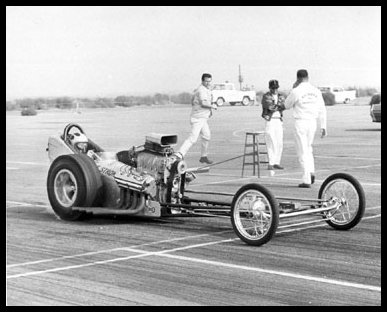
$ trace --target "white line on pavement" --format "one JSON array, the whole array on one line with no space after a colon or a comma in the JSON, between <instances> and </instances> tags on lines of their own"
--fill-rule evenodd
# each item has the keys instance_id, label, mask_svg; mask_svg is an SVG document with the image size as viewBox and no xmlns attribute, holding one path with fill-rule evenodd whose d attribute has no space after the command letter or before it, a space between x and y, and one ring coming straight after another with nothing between
<instances>
[{"instance_id":1,"label":"white line on pavement","mask_svg":"<svg viewBox=\"0 0 387 312\"><path fill-rule=\"evenodd\" d=\"M220 234L230 232L233 230L228 230L226 231L222 231L216 232L209 234L203 234L181 237L177 238L158 241L136 245L134 245L127 247L121 247L110 249L102 250L91 252L83 253L74 255L64 256L53 258L34 261L22 263L7 265L6 268L10 268L42 263L55 261L60 260L75 258L92 255L107 253L119 251L125 251L140 247L155 245L164 243L168 243L178 241L197 238L216 234Z\"/></svg>"},{"instance_id":2,"label":"white line on pavement","mask_svg":"<svg viewBox=\"0 0 387 312\"><path fill-rule=\"evenodd\" d=\"M95 265L115 262L150 256L162 256L187 261L212 265L219 267L225 267L237 269L257 272L294 278L318 282L331 284L380 292L381 291L381 287L331 279L312 276L304 275L281 271L265 269L254 267L233 264L189 257L168 254L172 252L207 246L233 241L236 239L227 239L227 240L198 244L154 252L150 252L128 248L125 250L141 254L130 256L88 263L80 265L76 265L45 270L29 272L7 276L7 279L15 278L60 271L85 267Z\"/></svg>"},{"instance_id":3,"label":"white line on pavement","mask_svg":"<svg viewBox=\"0 0 387 312\"><path fill-rule=\"evenodd\" d=\"M14 161L6 161L6 163L15 164L31 165L37 165L41 166L39 165L45 166L49 164L49 162L45 163L34 162L30 162Z\"/></svg>"},{"instance_id":4,"label":"white line on pavement","mask_svg":"<svg viewBox=\"0 0 387 312\"><path fill-rule=\"evenodd\" d=\"M140 255L116 258L107 260L91 262L85 264L61 267L45 270L28 272L26 273L16 274L7 276L7 279L21 277L60 271L102 264L128 260L142 257L155 255L158 256L162 255L168 257L189 261L205 263L210 264L259 272L284 276L332 284L376 291L381 291L381 287L374 286L335 280L310 276L278 271L262 269L260 268L231 264L221 262L199 259L167 254L171 252L190 249L200 247L230 242L240 239L237 238L192 245L166 250L155 252L150 252L138 250L130 247L118 248L109 251L123 250L140 253ZM320 224L312 226L296 229L278 231L278 233L290 232L303 230L303 229L327 226L327 224ZM362 218L365 219L370 219L378 217L382 215L380 214ZM17 265L6 266L10 268ZM206 236L210 234L202 234ZM89 255L93 253L85 253Z\"/></svg>"},{"instance_id":5,"label":"white line on pavement","mask_svg":"<svg viewBox=\"0 0 387 312\"><path fill-rule=\"evenodd\" d=\"M227 230L225 231L221 231L209 234L202 234L190 236L181 237L177 238L146 243L138 245L134 245L127 247L120 247L116 248L84 253L79 254L46 259L34 261L15 264L8 265L5 267L10 268L24 266L60 260L75 258L92 255L126 250L128 249L141 247L165 243L190 239L224 233L232 232L232 230ZM298 225L302 225L312 223L322 223L323 219L311 221L310 222L302 220L304 222L295 223L285 226L279 226L278 229L289 227L293 227ZM381 216L380 214L368 217L363 217L363 219L369 219ZM307 229L308 227L302 227L304 228L290 230L290 232L300 230ZM366 209L369 210L380 208L381 206L371 207ZM326 224L323 225L313 226L309 228L325 226ZM277 233L289 232L289 231L283 231L279 230Z\"/></svg>"},{"instance_id":6,"label":"white line on pavement","mask_svg":"<svg viewBox=\"0 0 387 312\"><path fill-rule=\"evenodd\" d=\"M13 207L26 206L30 206L39 207L50 208L51 206L47 204L37 204L22 202L12 201L8 201L7 199L6 203L8 204L17 205ZM12 205L11 207L7 207L7 209L12 208L13 208Z\"/></svg>"},{"instance_id":7,"label":"white line on pavement","mask_svg":"<svg viewBox=\"0 0 387 312\"><path fill-rule=\"evenodd\" d=\"M147 246L176 241L184 240L206 236L211 236L209 235L231 232L231 229L226 231L220 231L215 233L207 234L203 234L183 237L172 239L158 241L125 247L120 247L112 249L102 250L98 251L79 254L68 256L64 256L53 258L34 261L16 264L10 265L5 266L9 268L24 266L41 263L74 258L92 255L104 253L108 253L118 251L130 251L134 248L142 247ZM277 231L277 233L291 232L315 227L321 227L326 225L327 224L320 225L308 227L297 229L293 229L289 231ZM378 217L382 216L380 214L368 217L364 217L363 219L369 219ZM220 241L218 242L212 242L215 243L219 243L224 241ZM319 220L316 222L320 222L323 220ZM231 240L237 240L238 238Z\"/></svg>"},{"instance_id":8,"label":"white line on pavement","mask_svg":"<svg viewBox=\"0 0 387 312\"><path fill-rule=\"evenodd\" d=\"M217 267L224 267L250 271L269 274L276 275L305 280L336 285L356 288L368 290L373 291L381 292L381 287L350 282L312 276L297 274L288 272L272 270L246 266L226 263L222 262L208 260L189 257L168 254L160 252L157 256L162 256L175 259L193 262L200 263L208 265L213 265Z\"/></svg>"}]
</instances>

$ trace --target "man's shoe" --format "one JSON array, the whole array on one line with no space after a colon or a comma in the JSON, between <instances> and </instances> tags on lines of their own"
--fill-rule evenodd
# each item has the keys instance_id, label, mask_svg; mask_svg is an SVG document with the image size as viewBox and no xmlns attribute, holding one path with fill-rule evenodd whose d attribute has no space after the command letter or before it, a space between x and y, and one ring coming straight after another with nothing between
<instances>
[{"instance_id":1,"label":"man's shoe","mask_svg":"<svg viewBox=\"0 0 387 312\"><path fill-rule=\"evenodd\" d=\"M211 164L214 162L210 160L205 156L203 158L202 156L199 160L199 162L204 163Z\"/></svg>"},{"instance_id":2,"label":"man's shoe","mask_svg":"<svg viewBox=\"0 0 387 312\"><path fill-rule=\"evenodd\" d=\"M311 184L303 183L302 183L298 185L298 187L303 188L311 188Z\"/></svg>"},{"instance_id":3,"label":"man's shoe","mask_svg":"<svg viewBox=\"0 0 387 312\"><path fill-rule=\"evenodd\" d=\"M272 165L268 165L267 171L268 170L274 170L274 166Z\"/></svg>"},{"instance_id":4,"label":"man's shoe","mask_svg":"<svg viewBox=\"0 0 387 312\"><path fill-rule=\"evenodd\" d=\"M313 174L311 174L311 184L314 184L315 180L315 175Z\"/></svg>"},{"instance_id":5,"label":"man's shoe","mask_svg":"<svg viewBox=\"0 0 387 312\"><path fill-rule=\"evenodd\" d=\"M278 169L282 170L285 168L277 164L276 163L273 167L274 169Z\"/></svg>"}]
</instances>

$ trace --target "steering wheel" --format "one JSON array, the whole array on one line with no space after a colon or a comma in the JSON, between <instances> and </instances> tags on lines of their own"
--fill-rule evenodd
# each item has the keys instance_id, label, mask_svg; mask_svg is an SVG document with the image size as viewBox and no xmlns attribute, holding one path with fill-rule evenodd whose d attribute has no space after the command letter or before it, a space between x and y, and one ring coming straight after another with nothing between
<instances>
[{"instance_id":1,"label":"steering wheel","mask_svg":"<svg viewBox=\"0 0 387 312\"><path fill-rule=\"evenodd\" d=\"M73 123L71 123L67 125L64 130L63 137L64 141L67 142L68 142L69 133L72 128L77 128L82 134L86 134L85 133L81 127L82 126L78 126L80 125Z\"/></svg>"}]
</instances>

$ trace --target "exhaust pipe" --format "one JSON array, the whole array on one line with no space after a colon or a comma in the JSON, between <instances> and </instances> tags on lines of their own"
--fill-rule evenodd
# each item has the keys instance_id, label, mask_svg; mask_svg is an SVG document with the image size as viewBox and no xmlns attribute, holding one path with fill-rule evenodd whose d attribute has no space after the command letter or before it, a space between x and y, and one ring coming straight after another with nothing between
<instances>
[{"instance_id":1,"label":"exhaust pipe","mask_svg":"<svg viewBox=\"0 0 387 312\"><path fill-rule=\"evenodd\" d=\"M133 215L138 213L142 211L145 207L145 194L130 190L128 190L128 194L124 206L128 213L128 214Z\"/></svg>"}]
</instances>

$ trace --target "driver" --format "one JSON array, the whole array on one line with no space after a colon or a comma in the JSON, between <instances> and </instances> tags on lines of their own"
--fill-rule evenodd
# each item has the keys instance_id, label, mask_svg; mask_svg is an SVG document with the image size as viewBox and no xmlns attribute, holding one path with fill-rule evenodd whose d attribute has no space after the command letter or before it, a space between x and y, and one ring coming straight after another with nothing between
<instances>
[{"instance_id":1,"label":"driver","mask_svg":"<svg viewBox=\"0 0 387 312\"><path fill-rule=\"evenodd\" d=\"M84 134L77 132L74 133L69 135L70 142L73 147L74 147L76 151L78 151L82 153L86 153L87 152L88 144L88 139Z\"/></svg>"}]
</instances>

